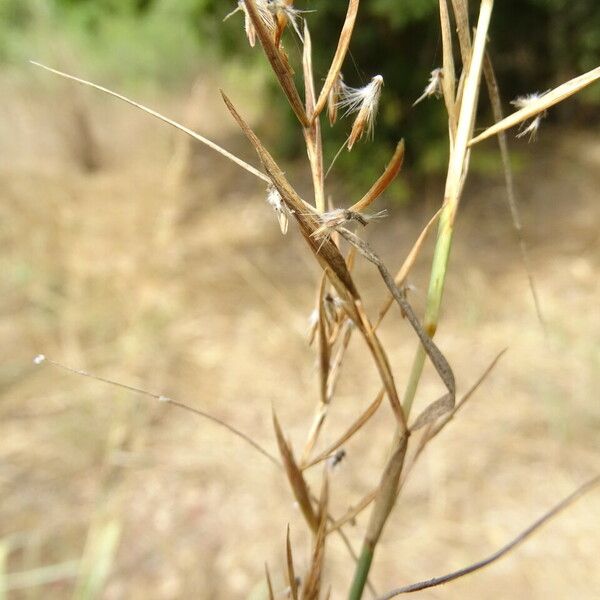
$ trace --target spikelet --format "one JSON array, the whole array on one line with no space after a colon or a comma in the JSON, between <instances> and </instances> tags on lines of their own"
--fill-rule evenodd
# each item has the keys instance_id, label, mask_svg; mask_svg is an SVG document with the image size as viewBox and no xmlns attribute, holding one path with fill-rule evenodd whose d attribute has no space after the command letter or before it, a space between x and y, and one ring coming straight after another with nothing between
<instances>
[{"instance_id":1,"label":"spikelet","mask_svg":"<svg viewBox=\"0 0 600 600\"><path fill-rule=\"evenodd\" d=\"M437 68L431 71L430 78L428 84L424 90L423 94L414 102L412 106L416 105L426 98L432 96L439 98L443 92L442 87L443 69Z\"/></svg>"},{"instance_id":2,"label":"spikelet","mask_svg":"<svg viewBox=\"0 0 600 600\"><path fill-rule=\"evenodd\" d=\"M300 15L305 12L313 12L311 11L301 11L293 7L293 0L267 0L267 6L273 17L276 24L275 35L275 45L279 46L282 34L289 23L298 36L302 42L303 38L299 25Z\"/></svg>"},{"instance_id":3,"label":"spikelet","mask_svg":"<svg viewBox=\"0 0 600 600\"><path fill-rule=\"evenodd\" d=\"M238 6L223 19L223 22L238 12L242 12L244 15L246 36L251 47L254 47L256 43L256 31L248 13L244 0L238 0ZM260 18L269 30L274 32L276 28L275 20L269 6L269 0L255 0L255 2Z\"/></svg>"},{"instance_id":4,"label":"spikelet","mask_svg":"<svg viewBox=\"0 0 600 600\"><path fill-rule=\"evenodd\" d=\"M541 123L541 121L546 115L548 111L544 111L535 116L528 125L524 127L525 123L521 123L520 132L516 137L521 138L529 135L529 142L536 140L537 133ZM539 93L537 92L518 97L514 100L510 103L515 106L518 110L525 108L532 103L537 101L548 92Z\"/></svg>"},{"instance_id":5,"label":"spikelet","mask_svg":"<svg viewBox=\"0 0 600 600\"><path fill-rule=\"evenodd\" d=\"M376 75L369 84L361 88L353 88L340 81L341 91L341 98L337 104L337 106L345 111L344 116L355 113L357 113L348 141L347 146L348 150L351 150L355 142L361 138L365 133L372 138L374 130L374 124L376 116L384 78L380 75Z\"/></svg>"}]
</instances>

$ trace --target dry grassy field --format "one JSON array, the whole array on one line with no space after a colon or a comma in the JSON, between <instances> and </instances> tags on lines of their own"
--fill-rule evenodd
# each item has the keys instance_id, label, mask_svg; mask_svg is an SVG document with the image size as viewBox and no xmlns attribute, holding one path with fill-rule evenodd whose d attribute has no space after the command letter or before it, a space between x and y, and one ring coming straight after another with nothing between
<instances>
[{"instance_id":1,"label":"dry grassy field","mask_svg":"<svg viewBox=\"0 0 600 600\"><path fill-rule=\"evenodd\" d=\"M300 571L309 564L310 543L284 478L266 459L217 425L125 390L31 362L36 354L191 404L234 425L275 452L270 409L273 405L298 452L311 419L318 387L314 352L306 343L306 327L319 274L293 227L284 239L256 181L206 149L194 152L185 174L179 157L186 151L174 132L125 106L37 78L3 79L0 97L0 176L1 312L0 331L0 587L8 598L100 597L110 599L265 598L263 564L268 561L277 590L284 590L285 525L289 522ZM450 571L490 554L599 469L599 365L600 313L598 309L600 139L592 132L544 130L535 144L518 143L525 165L516 176L532 263L547 324L545 335L536 318L508 211L501 177L470 180L459 220L437 342L453 365L460 393L466 390L501 349L509 350L461 416L430 447L410 479L384 534L371 577L378 591ZM554 520L518 550L485 571L415 597L426 599L592 599L600 597L600 495L596 491ZM374 442L393 415L385 403L366 428L346 446L347 457L333 473L331 512L341 514L377 483L386 448ZM371 226L373 244L395 270L439 203L444 187L432 181L408 210L390 205L388 218ZM371 400L378 389L377 372L365 363L361 340L354 339L344 369L344 378L320 443L332 442ZM381 330L400 387L406 381L416 337L396 310L391 312ZM208 86L197 89L211 109L193 118L200 131L254 159ZM331 538L325 580L345 591L354 568L339 540ZM422 312L432 248L428 243L411 275L413 305ZM371 293L366 308L375 314L385 289L371 266L359 261L356 276ZM187 119L184 99L141 97L177 118ZM432 368L421 384L417 402L434 397L443 390ZM303 193L311 188L299 165L287 173ZM365 524L364 514L346 531L357 547Z\"/></svg>"}]
</instances>

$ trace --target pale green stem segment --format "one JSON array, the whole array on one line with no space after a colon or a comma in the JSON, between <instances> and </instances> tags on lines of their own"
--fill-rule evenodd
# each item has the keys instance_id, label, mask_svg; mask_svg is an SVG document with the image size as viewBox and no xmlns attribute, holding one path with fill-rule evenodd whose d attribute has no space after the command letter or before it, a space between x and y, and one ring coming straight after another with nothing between
<instances>
[{"instance_id":1,"label":"pale green stem segment","mask_svg":"<svg viewBox=\"0 0 600 600\"><path fill-rule=\"evenodd\" d=\"M493 6L493 0L481 0L479 18L461 104L456 137L451 152L443 204L430 279L424 325L425 330L431 337L435 333L438 322L454 228L454 223L469 162L468 142L472 136L479 90L482 66L488 29ZM377 541L378 535L370 544L370 538L367 533L355 572L354 578L348 600L361 600ZM425 354L422 344L419 344L413 363L408 385L403 400L403 411L407 420L409 415L424 366ZM389 512L393 507L393 502L389 507ZM378 506L376 501L374 512Z\"/></svg>"},{"instance_id":2,"label":"pale green stem segment","mask_svg":"<svg viewBox=\"0 0 600 600\"><path fill-rule=\"evenodd\" d=\"M367 580L374 553L374 549L369 545L365 544L362 549L359 559L357 563L351 588L349 595L349 600L360 600Z\"/></svg>"},{"instance_id":3,"label":"pale green stem segment","mask_svg":"<svg viewBox=\"0 0 600 600\"><path fill-rule=\"evenodd\" d=\"M444 208L440 216L440 221L432 266L425 317L423 327L429 336L433 337L436 331L438 322L453 233L454 229L454 217L457 206L452 206L449 202ZM411 410L423 369L426 355L423 345L420 343L416 351L403 400L403 408L407 417Z\"/></svg>"}]
</instances>

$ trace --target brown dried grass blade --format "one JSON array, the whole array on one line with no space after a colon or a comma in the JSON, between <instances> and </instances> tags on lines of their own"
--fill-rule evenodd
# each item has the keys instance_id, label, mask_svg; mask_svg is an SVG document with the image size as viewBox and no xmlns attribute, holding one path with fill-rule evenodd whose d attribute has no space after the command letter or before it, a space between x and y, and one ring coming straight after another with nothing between
<instances>
[{"instance_id":1,"label":"brown dried grass blade","mask_svg":"<svg viewBox=\"0 0 600 600\"><path fill-rule=\"evenodd\" d=\"M527 245L524 234L517 200L507 141L505 131L497 133L507 191L507 199L514 228L516 233L521 255L521 259L526 273L534 305L539 322L545 328L545 321L542 313L540 300L538 295ZM483 65L483 71L495 121L500 122L503 118L503 114L499 88L490 57L486 54Z\"/></svg>"},{"instance_id":2,"label":"brown dried grass blade","mask_svg":"<svg viewBox=\"0 0 600 600\"><path fill-rule=\"evenodd\" d=\"M408 434L403 434L397 441L396 446L390 457L382 475L374 505L365 536L365 544L372 549L376 546L384 526L396 501L396 493L405 459L408 439Z\"/></svg>"},{"instance_id":3,"label":"brown dried grass blade","mask_svg":"<svg viewBox=\"0 0 600 600\"><path fill-rule=\"evenodd\" d=\"M294 82L292 70L284 53L277 45L270 32L261 19L256 5L255 0L245 0L245 6L266 55L285 95L293 110L301 124L306 127L310 124L297 89Z\"/></svg>"},{"instance_id":4,"label":"brown dried grass blade","mask_svg":"<svg viewBox=\"0 0 600 600\"><path fill-rule=\"evenodd\" d=\"M381 176L377 180L367 193L357 202L348 209L355 212L362 212L372 204L389 186L399 173L402 167L405 151L405 144L403 138L398 144L392 157Z\"/></svg>"},{"instance_id":5,"label":"brown dried grass blade","mask_svg":"<svg viewBox=\"0 0 600 600\"><path fill-rule=\"evenodd\" d=\"M275 600L275 596L274 593L271 579L267 563L265 563L265 574L267 583L267 587L268 595L269 600Z\"/></svg>"},{"instance_id":6,"label":"brown dried grass blade","mask_svg":"<svg viewBox=\"0 0 600 600\"><path fill-rule=\"evenodd\" d=\"M350 0L345 20L339 39L337 48L322 89L321 90L312 118L313 120L317 119L327 103L329 93L332 87L335 83L340 72L349 46L359 7L359 0Z\"/></svg>"},{"instance_id":7,"label":"brown dried grass blade","mask_svg":"<svg viewBox=\"0 0 600 600\"><path fill-rule=\"evenodd\" d=\"M314 234L321 225L314 213L303 210L306 205L291 186L274 160L251 129L239 114L227 96L221 91L224 100L231 113L257 152L262 163L271 179L272 184L276 187L286 204L298 222L301 232L323 270L329 269L328 275L332 284L345 304L345 310L359 328L370 350L387 393L390 403L402 430L406 430L406 421L400 402L391 369L387 356L368 319L358 292L343 257L338 248L329 238L319 239Z\"/></svg>"},{"instance_id":8,"label":"brown dried grass blade","mask_svg":"<svg viewBox=\"0 0 600 600\"><path fill-rule=\"evenodd\" d=\"M402 288L405 283L409 273L413 266L427 236L436 222L442 210L441 207L433 216L425 226L407 256L405 260L394 279L395 283L398 288ZM394 302L394 297L390 294L381 308L375 328L379 327L380 324Z\"/></svg>"},{"instance_id":9,"label":"brown dried grass blade","mask_svg":"<svg viewBox=\"0 0 600 600\"><path fill-rule=\"evenodd\" d=\"M451 145L456 135L457 125L456 100L455 98L456 82L456 77L453 53L452 35L450 18L448 8L447 0L439 0L439 7L442 38L443 62L443 70L442 87L444 99L449 120L451 136Z\"/></svg>"},{"instance_id":10,"label":"brown dried grass blade","mask_svg":"<svg viewBox=\"0 0 600 600\"><path fill-rule=\"evenodd\" d=\"M273 423L276 435L277 442L282 459L283 465L295 498L311 530L316 533L318 526L318 520L312 505L307 485L301 471L296 463L291 449L286 441L274 411L273 412Z\"/></svg>"},{"instance_id":11,"label":"brown dried grass blade","mask_svg":"<svg viewBox=\"0 0 600 600\"><path fill-rule=\"evenodd\" d=\"M600 78L600 66L566 82L533 101L523 108L513 113L487 129L469 141L469 147L488 138L517 125L547 110L556 104L575 94L596 81Z\"/></svg>"},{"instance_id":12,"label":"brown dried grass blade","mask_svg":"<svg viewBox=\"0 0 600 600\"><path fill-rule=\"evenodd\" d=\"M294 600L298 600L298 583L296 578L293 560L293 554L291 545L290 532L290 528L288 524L286 535L286 553L287 573L291 598Z\"/></svg>"},{"instance_id":13,"label":"brown dried grass blade","mask_svg":"<svg viewBox=\"0 0 600 600\"><path fill-rule=\"evenodd\" d=\"M324 470L322 488L319 505L319 526L315 537L311 565L304 584L302 596L303 600L318 600L320 595L326 543L327 531L328 499L329 495L328 488L327 470Z\"/></svg>"},{"instance_id":14,"label":"brown dried grass blade","mask_svg":"<svg viewBox=\"0 0 600 600\"><path fill-rule=\"evenodd\" d=\"M268 183L271 181L266 175L244 161L210 140L181 124L161 114L154 110L124 96L107 88L83 79L76 77L34 61L30 61L30 63L62 77L92 88L119 99L143 111L177 129L209 147L260 179Z\"/></svg>"},{"instance_id":15,"label":"brown dried grass blade","mask_svg":"<svg viewBox=\"0 0 600 600\"><path fill-rule=\"evenodd\" d=\"M397 588L379 597L378 600L389 600L401 594L410 593L438 586L463 577L481 569L500 559L526 540L543 525L600 484L600 474L582 485L571 494L565 498L544 514L512 540L496 552L484 559L458 570L440 577L436 577L428 580Z\"/></svg>"},{"instance_id":16,"label":"brown dried grass blade","mask_svg":"<svg viewBox=\"0 0 600 600\"><path fill-rule=\"evenodd\" d=\"M307 151L311 169L315 199L315 206L319 212L324 212L325 208L323 159L320 119L311 120L310 126L304 128L304 133ZM314 111L315 103L315 93L312 60L312 47L311 38L307 23L305 20L304 29L303 68L305 87L305 98L306 114L310 117Z\"/></svg>"},{"instance_id":17,"label":"brown dried grass blade","mask_svg":"<svg viewBox=\"0 0 600 600\"><path fill-rule=\"evenodd\" d=\"M258 138L239 114L227 96L221 92L225 103L236 121L255 149L272 183L277 189L298 223L303 237L309 245L323 269L330 268L329 276L333 284L342 298L349 298L353 301L359 298L358 292L350 275L343 257L333 242L328 239L323 240L317 239L312 235L321 225L317 218L316 214L306 210L309 205L302 201L272 157L262 144Z\"/></svg>"},{"instance_id":18,"label":"brown dried grass blade","mask_svg":"<svg viewBox=\"0 0 600 600\"><path fill-rule=\"evenodd\" d=\"M304 469L311 467L327 459L332 455L356 433L362 428L377 411L380 406L384 396L384 390L381 390L377 395L375 399L350 427L345 431L343 435L339 438L325 450L304 467Z\"/></svg>"}]
</instances>

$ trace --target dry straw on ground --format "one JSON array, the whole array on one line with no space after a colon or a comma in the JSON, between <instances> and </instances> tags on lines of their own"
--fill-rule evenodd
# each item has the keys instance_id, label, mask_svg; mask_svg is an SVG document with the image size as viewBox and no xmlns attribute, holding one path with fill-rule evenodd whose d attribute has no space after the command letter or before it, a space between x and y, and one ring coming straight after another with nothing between
<instances>
[{"instance_id":1,"label":"dry straw on ground","mask_svg":"<svg viewBox=\"0 0 600 600\"><path fill-rule=\"evenodd\" d=\"M315 197L307 201L298 194L279 165L225 93L221 94L226 106L259 158L261 171L210 140L151 109L100 86L49 68L44 68L117 97L158 118L212 148L260 180L279 196L286 219L295 221L308 250L322 270L315 308L315 347L318 357L319 398L301 457L297 459L277 416L273 412L273 425L281 459L275 458L251 437L219 419L173 399L134 388L128 388L222 424L282 469L312 537L313 548L307 572L298 573L289 528L285 537L289 597L311 600L329 596L325 567L328 537L335 532L342 537L356 566L348 598L359 600L369 584L371 567L382 534L407 479L427 445L452 421L498 360L498 356L475 385L457 404L454 373L442 350L433 340L438 324L455 222L469 169L470 155L479 141L496 134L499 138L511 210L518 226L523 260L528 258L519 222L504 131L537 115L600 78L600 68L565 83L510 116L502 119L499 93L487 47L493 0L482 0L473 38L471 32L466 2L439 0L443 50L441 88L448 117L449 159L444 195L439 209L419 235L395 278L373 248L352 228L369 224L374 214L365 213L401 173L405 141L400 141L386 169L369 190L348 207L326 206L321 117L334 88L343 95L349 88L338 83L358 14L359 0L350 0L335 54L320 93L316 94L312 62L313 49L308 24L304 22L302 69L305 96L302 102L297 80L280 37L287 23L286 12L293 9L292 2L276 6L277 28L265 24L264 11L271 5L263 0L242 0L247 29L257 38L304 135ZM388 457L375 488L355 502L345 515L332 515L330 501L329 462L349 439L360 434L386 398L396 419L389 423ZM353 330L360 334L381 381L381 390L338 440L319 452L315 451L332 402L343 359ZM417 337L412 368L396 374L377 329L394 301ZM420 320L409 302L403 285L432 226L439 222L424 319ZM448 575L393 590L379 597L385 598L446 583L477 570L502 557L556 513L599 483L594 477L494 555ZM362 257L375 266L389 293L374 323L369 316L351 266ZM347 149L361 152L361 135L371 129L383 80L376 77L377 96L365 95L364 104L356 104L357 93L335 105L341 109L350 105L357 109ZM446 390L442 397L434 399L415 417L411 414L414 398L427 358L431 362ZM474 138L478 99L485 78L497 122ZM372 509L359 554L355 553L344 534L344 527L370 505ZM313 467L322 469L322 485L318 493L312 489L306 472ZM268 595L274 597L270 571L266 566ZM461 62L456 65L453 44L458 40ZM398 380L408 380L403 394L399 392ZM366 463L360 467L370 471L373 466Z\"/></svg>"}]
</instances>

